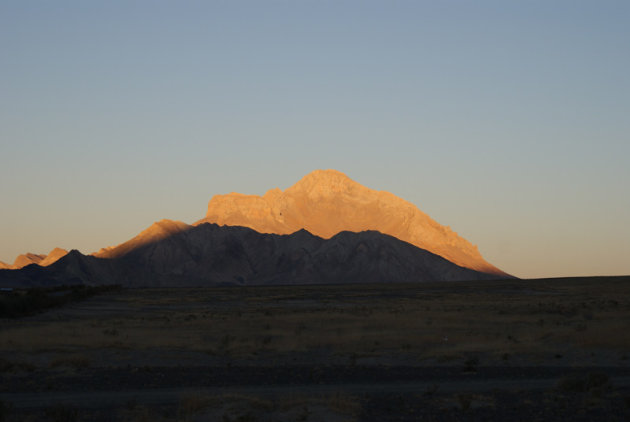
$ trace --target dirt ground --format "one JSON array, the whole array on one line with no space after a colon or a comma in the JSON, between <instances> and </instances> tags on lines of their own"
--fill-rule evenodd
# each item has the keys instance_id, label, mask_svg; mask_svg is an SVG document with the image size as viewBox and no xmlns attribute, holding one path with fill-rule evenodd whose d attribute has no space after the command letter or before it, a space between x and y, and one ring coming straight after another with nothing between
<instances>
[{"instance_id":1,"label":"dirt ground","mask_svg":"<svg viewBox=\"0 0 630 422\"><path fill-rule=\"evenodd\" d=\"M199 289L136 289L108 293L29 317L0 320L0 421L277 421L554 420L630 420L630 276L543 280L361 285L203 288Z\"/></svg>"}]
</instances>

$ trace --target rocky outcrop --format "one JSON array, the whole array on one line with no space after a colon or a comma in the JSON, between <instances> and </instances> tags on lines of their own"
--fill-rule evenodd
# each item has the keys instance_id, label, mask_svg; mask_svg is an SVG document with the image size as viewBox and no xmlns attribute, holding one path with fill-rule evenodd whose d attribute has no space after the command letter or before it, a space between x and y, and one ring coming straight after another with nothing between
<instances>
[{"instance_id":1,"label":"rocky outcrop","mask_svg":"<svg viewBox=\"0 0 630 422\"><path fill-rule=\"evenodd\" d=\"M476 247L446 226L442 226L412 204L388 192L369 189L352 180L343 173L333 170L317 170L307 175L297 183L284 191L274 188L262 196L237 194L217 195L210 200L206 217L195 224L209 222L221 225L244 226L263 233L288 234L303 229L323 238L330 238L343 231L358 232L372 230L387 234L443 257L460 266L483 272L506 276L504 272L485 261Z\"/></svg>"},{"instance_id":2,"label":"rocky outcrop","mask_svg":"<svg viewBox=\"0 0 630 422\"><path fill-rule=\"evenodd\" d=\"M52 264L67 254L68 254L68 251L64 249L60 248L55 248L43 259L38 264L38 265L43 266L47 266Z\"/></svg>"},{"instance_id":3,"label":"rocky outcrop","mask_svg":"<svg viewBox=\"0 0 630 422\"><path fill-rule=\"evenodd\" d=\"M45 255L29 253L28 253L17 256L12 266L15 270L16 269L22 268L28 265L35 264L39 264L47 256Z\"/></svg>"},{"instance_id":4,"label":"rocky outcrop","mask_svg":"<svg viewBox=\"0 0 630 422\"><path fill-rule=\"evenodd\" d=\"M48 255L28 253L20 255L14 261L13 265L10 265L0 262L0 269L20 269L29 265L34 264L41 266L46 266L50 265L68 253L65 249L58 248L54 248Z\"/></svg>"},{"instance_id":5,"label":"rocky outcrop","mask_svg":"<svg viewBox=\"0 0 630 422\"><path fill-rule=\"evenodd\" d=\"M153 225L130 241L110 250L110 257L85 256L77 251L72 251L48 267L31 266L19 271L0 271L0 281L2 285L103 284L119 284L130 287L238 285L356 283L379 282L415 282L492 279L498 277L458 266L439 256L393 237L375 231L341 232L328 239L320 238L303 229L289 235L263 234L248 228L205 223L189 226L179 222L164 220Z\"/></svg>"},{"instance_id":6,"label":"rocky outcrop","mask_svg":"<svg viewBox=\"0 0 630 422\"><path fill-rule=\"evenodd\" d=\"M124 255L144 245L157 242L165 238L176 234L182 231L188 230L191 226L183 222L164 219L154 223L149 227L133 238L117 246L104 248L91 255L100 258L116 258Z\"/></svg>"}]
</instances>

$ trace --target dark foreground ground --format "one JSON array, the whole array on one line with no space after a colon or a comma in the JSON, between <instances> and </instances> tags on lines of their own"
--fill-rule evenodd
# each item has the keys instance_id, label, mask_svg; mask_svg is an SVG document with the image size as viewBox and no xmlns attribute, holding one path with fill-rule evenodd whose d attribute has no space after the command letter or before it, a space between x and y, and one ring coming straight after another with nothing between
<instances>
[{"instance_id":1,"label":"dark foreground ground","mask_svg":"<svg viewBox=\"0 0 630 422\"><path fill-rule=\"evenodd\" d=\"M110 291L31 316L0 320L0 421L411 421L420 420L557 421L630 421L630 277L618 277L460 283L181 289L150 289Z\"/></svg>"}]
</instances>

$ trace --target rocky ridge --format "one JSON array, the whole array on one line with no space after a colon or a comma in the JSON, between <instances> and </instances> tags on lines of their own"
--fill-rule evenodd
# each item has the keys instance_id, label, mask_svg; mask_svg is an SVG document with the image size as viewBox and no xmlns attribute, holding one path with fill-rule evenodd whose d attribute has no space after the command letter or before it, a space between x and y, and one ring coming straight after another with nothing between
<instances>
[{"instance_id":1,"label":"rocky ridge","mask_svg":"<svg viewBox=\"0 0 630 422\"><path fill-rule=\"evenodd\" d=\"M29 253L22 254L17 257L12 265L10 265L0 261L0 269L20 269L29 265L35 264L41 266L46 266L50 265L68 253L65 249L58 248L54 248L48 255Z\"/></svg>"},{"instance_id":2,"label":"rocky ridge","mask_svg":"<svg viewBox=\"0 0 630 422\"><path fill-rule=\"evenodd\" d=\"M441 256L458 265L478 271L501 275L508 275L484 260L477 247L446 226L442 226L411 203L385 191L372 190L354 181L344 174L335 170L316 170L307 175L294 185L284 191L277 188L269 191L262 196L234 193L213 196L209 202L206 216L195 224L209 222L221 225L242 226L264 233L287 234L303 229L323 238L329 238L342 231L358 232L372 230L387 234Z\"/></svg>"},{"instance_id":3,"label":"rocky ridge","mask_svg":"<svg viewBox=\"0 0 630 422\"><path fill-rule=\"evenodd\" d=\"M220 225L206 223L190 226L180 222L161 220L130 241L108 251L109 258L86 255L74 250L48 267L30 266L20 271L0 271L0 280L4 286L24 286L67 284L120 284L127 287L143 287L286 284L314 284L388 282L415 282L492 279L498 276L475 271L458 266L439 256L387 235L375 231L341 232L326 240L303 229L288 235L264 234L245 227Z\"/></svg>"},{"instance_id":4,"label":"rocky ridge","mask_svg":"<svg viewBox=\"0 0 630 422\"><path fill-rule=\"evenodd\" d=\"M475 246L447 227L440 225L412 204L388 192L369 189L334 170L319 170L311 173L286 190L272 189L262 196L237 194L217 195L210 200L206 217L192 225L180 221L160 220L131 239L119 245L106 248L87 256L75 250L70 252L57 248L46 255L26 254L20 256L12 266L0 264L0 270L24 268L20 271L0 271L0 282L19 285L64 284L121 284L127 286L179 286L229 284L303 284L365 282L410 282L483 279L511 277L485 261Z\"/></svg>"}]
</instances>

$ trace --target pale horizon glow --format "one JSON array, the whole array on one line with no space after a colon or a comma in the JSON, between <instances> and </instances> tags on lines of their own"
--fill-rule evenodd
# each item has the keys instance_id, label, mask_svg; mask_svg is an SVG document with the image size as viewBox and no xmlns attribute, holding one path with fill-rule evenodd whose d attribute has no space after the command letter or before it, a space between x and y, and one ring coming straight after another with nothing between
<instances>
[{"instance_id":1,"label":"pale horizon glow","mask_svg":"<svg viewBox=\"0 0 630 422\"><path fill-rule=\"evenodd\" d=\"M630 118L630 49L630 3L624 1L434 2L317 1L309 2L214 2L118 1L100 2L65 1L3 2L0 6L0 93L0 261L11 264L22 253L48 254L55 246L87 253L126 241L163 217L191 223L203 217L211 195L233 192L261 195L273 188L286 189L312 170L333 168L371 189L386 190L404 199L478 246L487 262L522 278L630 274Z\"/></svg>"}]
</instances>

